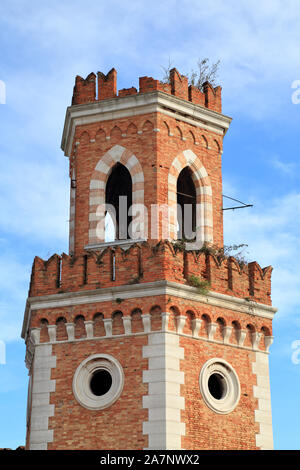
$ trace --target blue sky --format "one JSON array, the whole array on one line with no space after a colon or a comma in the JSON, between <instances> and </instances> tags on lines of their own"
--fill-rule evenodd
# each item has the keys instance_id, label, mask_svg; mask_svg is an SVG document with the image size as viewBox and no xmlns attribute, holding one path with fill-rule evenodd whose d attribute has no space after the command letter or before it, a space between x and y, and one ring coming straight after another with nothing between
<instances>
[{"instance_id":1,"label":"blue sky","mask_svg":"<svg viewBox=\"0 0 300 470\"><path fill-rule=\"evenodd\" d=\"M30 1L2 0L0 7L0 78L6 85L6 104L0 104L0 339L6 343L6 365L0 363L0 447L16 447L24 443L27 384L27 373L24 363L25 350L20 334L32 263L35 254L44 258L67 250L69 189L67 160L59 149L66 107L70 104L76 74L86 77L91 71L107 73L114 66L118 71L118 88L137 86L139 76L163 77L162 66L167 66L169 61L183 74L196 67L198 58L209 57L213 63L221 59L219 82L223 88L223 112L234 119L224 141L223 166L224 194L254 204L254 208L224 213L226 245L248 243L246 255L249 261L256 260L263 266L274 266L272 300L278 311L274 320L274 343L271 348L270 369L275 449L299 449L299 407L300 365L292 362L292 342L300 339L300 271L299 260L300 230L299 226L300 212L299 133L300 106L292 103L292 83L299 79L300 9L298 0L265 0L261 2L249 0L205 1L199 0L109 1Z\"/></svg>"}]
</instances>

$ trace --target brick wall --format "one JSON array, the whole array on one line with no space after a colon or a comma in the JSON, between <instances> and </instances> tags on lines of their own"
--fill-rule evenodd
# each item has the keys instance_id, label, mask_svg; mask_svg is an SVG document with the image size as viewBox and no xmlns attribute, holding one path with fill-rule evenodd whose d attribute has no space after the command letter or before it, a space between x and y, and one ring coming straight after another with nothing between
<instances>
[{"instance_id":1,"label":"brick wall","mask_svg":"<svg viewBox=\"0 0 300 470\"><path fill-rule=\"evenodd\" d=\"M74 139L73 157L70 161L72 167L70 175L75 167L76 178L75 225L75 253L82 252L89 240L89 212L90 182L93 177L96 165L105 154L116 145L120 145L125 148L127 152L136 156L142 168L144 176L144 202L148 212L148 224L150 233L150 226L151 204L168 204L168 175L174 159L182 152L188 149L192 150L206 170L210 181L212 191L213 221L213 236L215 244L221 246L223 242L222 183L221 164L222 136L203 130L182 122L178 123L176 119L157 113L103 122L99 124L93 124L77 127Z\"/></svg>"},{"instance_id":2,"label":"brick wall","mask_svg":"<svg viewBox=\"0 0 300 470\"><path fill-rule=\"evenodd\" d=\"M48 445L48 450L79 449L141 449L147 446L147 436L142 434L142 423L147 419L147 410L142 408L142 398L147 392L147 385L142 382L142 371L147 368L147 360L142 358L142 347L146 342L146 337L134 337L130 338L95 341L71 343L57 344L52 348L57 360L57 367L53 370L52 379L56 380L56 389L49 402L55 405L55 415L49 419L49 429L54 429L54 441ZM118 360L122 366L126 377L121 397L106 410L89 410L80 405L75 398L72 389L73 376L80 363L89 355L108 352Z\"/></svg>"},{"instance_id":3,"label":"brick wall","mask_svg":"<svg viewBox=\"0 0 300 470\"><path fill-rule=\"evenodd\" d=\"M149 369L148 359L143 358L142 350L148 343L148 334L145 334L141 315L150 313L152 333L163 329L162 312L168 313L167 331L179 334L179 344L184 350L184 357L179 368L184 374L184 382L181 386L181 395L186 402L181 414L181 420L186 426L181 444L184 449L254 449L259 428L255 420L255 412L258 408L258 401L252 392L257 380L253 372L252 364L255 359L255 351L266 351L265 339L273 333L270 319L243 313L173 296L156 296L142 299L128 299L119 303L110 301L56 308L41 309L32 312L31 327L41 327L40 344L49 343L48 327L56 324L56 334L52 349L56 364L51 373L51 381L55 381L55 391L50 393L50 405L54 405L55 411L48 424L49 430L53 430L53 441L48 444L48 449L141 449L147 447L147 435L143 434L143 424L148 418L148 411L143 406L143 397L148 394L147 384L143 380L143 372ZM72 388L73 377L79 364L90 355L101 353L110 354L118 360L123 368L125 376L124 389L119 399L107 409L94 411L82 407L75 399ZM231 413L224 415L216 414L206 406L199 388L199 375L204 362L213 357L222 358L233 366L240 380L241 396L238 405ZM102 320L112 318L112 336L107 338ZM69 341L66 330L66 323L74 324L75 340ZM122 317L131 317L131 334L125 334ZM93 339L87 338L85 322L93 322ZM201 320L201 326L195 338L193 331L195 319ZM224 327L232 328L224 345ZM245 332L245 340L239 344L238 331ZM208 325L216 325L214 333L209 333ZM260 339L258 343L252 339L256 333ZM178 327L185 318L183 329Z\"/></svg>"},{"instance_id":4,"label":"brick wall","mask_svg":"<svg viewBox=\"0 0 300 470\"><path fill-rule=\"evenodd\" d=\"M201 281L208 281L212 291L271 305L271 279L272 267L262 268L255 262L242 266L232 257L219 261L212 254L176 251L171 243L165 242L152 246L146 243L136 244L126 251L118 247L114 249L110 247L106 249L100 254L90 253L76 257L72 257L65 254L61 256L55 255L46 261L36 257L33 264L30 289L30 296L35 296L89 290L93 289L166 280L189 285L191 276L195 276ZM115 279L112 275L113 256L115 260Z\"/></svg>"}]
</instances>

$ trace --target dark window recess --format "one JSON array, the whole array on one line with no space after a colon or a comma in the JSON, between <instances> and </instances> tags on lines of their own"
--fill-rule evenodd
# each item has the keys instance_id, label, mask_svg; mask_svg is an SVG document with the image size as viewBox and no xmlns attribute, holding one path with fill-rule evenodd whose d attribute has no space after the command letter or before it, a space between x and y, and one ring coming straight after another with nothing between
<instances>
[{"instance_id":1,"label":"dark window recess","mask_svg":"<svg viewBox=\"0 0 300 470\"><path fill-rule=\"evenodd\" d=\"M92 376L90 384L90 388L93 394L97 396L101 396L105 394L110 390L112 383L112 379L111 375L107 370L101 369L95 372Z\"/></svg>"},{"instance_id":2,"label":"dark window recess","mask_svg":"<svg viewBox=\"0 0 300 470\"><path fill-rule=\"evenodd\" d=\"M220 400L221 399L225 396L226 390L226 386L224 378L219 374L218 373L214 373L209 377L208 384L209 391L212 396L216 399Z\"/></svg>"},{"instance_id":3,"label":"dark window recess","mask_svg":"<svg viewBox=\"0 0 300 470\"><path fill-rule=\"evenodd\" d=\"M115 218L114 214L110 214L115 224L115 233L116 239L129 239L128 228L132 218L128 216L128 211L132 204L132 181L130 173L124 165L117 163L113 168L111 173L107 181L105 197L106 204L109 204L113 206L115 210ZM120 204L120 196L125 196L127 204L126 208Z\"/></svg>"},{"instance_id":4,"label":"dark window recess","mask_svg":"<svg viewBox=\"0 0 300 470\"><path fill-rule=\"evenodd\" d=\"M83 283L84 285L87 284L87 255L84 255L83 260Z\"/></svg>"},{"instance_id":5,"label":"dark window recess","mask_svg":"<svg viewBox=\"0 0 300 470\"><path fill-rule=\"evenodd\" d=\"M196 189L192 177L192 172L189 167L185 167L181 172L178 177L177 182L177 203L181 208L181 218L179 213L178 220L178 239L183 239L192 240L195 238L196 222Z\"/></svg>"}]
</instances>

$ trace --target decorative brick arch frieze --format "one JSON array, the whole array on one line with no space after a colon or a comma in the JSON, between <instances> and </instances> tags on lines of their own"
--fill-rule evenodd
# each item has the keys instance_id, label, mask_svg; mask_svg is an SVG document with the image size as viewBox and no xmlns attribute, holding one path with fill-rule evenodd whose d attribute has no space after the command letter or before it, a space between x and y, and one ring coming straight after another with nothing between
<instances>
[{"instance_id":1,"label":"decorative brick arch frieze","mask_svg":"<svg viewBox=\"0 0 300 470\"><path fill-rule=\"evenodd\" d=\"M212 191L210 179L205 168L202 164L200 160L193 151L188 149L181 152L176 156L171 165L168 177L168 204L172 211L170 218L170 239L177 239L177 180L180 173L187 165L192 171L192 178L194 182L196 191L196 200L197 204L196 213L196 236L197 242L204 243L213 243L213 220L212 197Z\"/></svg>"},{"instance_id":2,"label":"decorative brick arch frieze","mask_svg":"<svg viewBox=\"0 0 300 470\"><path fill-rule=\"evenodd\" d=\"M91 178L90 185L89 212L89 245L104 242L105 238L105 189L108 178L114 165L119 162L127 168L132 178L132 205L144 205L144 176L142 168L136 156L129 150L120 145L115 145L101 157L96 166Z\"/></svg>"}]
</instances>

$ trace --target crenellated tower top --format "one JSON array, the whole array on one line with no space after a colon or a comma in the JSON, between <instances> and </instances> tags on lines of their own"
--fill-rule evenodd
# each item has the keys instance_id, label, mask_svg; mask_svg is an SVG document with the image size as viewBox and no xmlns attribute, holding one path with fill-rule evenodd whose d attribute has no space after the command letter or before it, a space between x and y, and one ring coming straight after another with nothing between
<instances>
[{"instance_id":1,"label":"crenellated tower top","mask_svg":"<svg viewBox=\"0 0 300 470\"><path fill-rule=\"evenodd\" d=\"M208 82L203 83L203 93L195 86L189 85L187 77L179 73L176 68L171 69L168 82L164 82L145 76L139 78L139 91L134 87L117 91L117 72L113 67L106 75L99 71L96 76L92 71L84 80L81 76L76 76L72 100L72 105L82 104L114 98L159 91L166 93L218 112L222 112L221 93L221 86L214 87Z\"/></svg>"}]
</instances>

